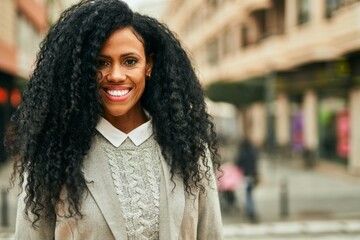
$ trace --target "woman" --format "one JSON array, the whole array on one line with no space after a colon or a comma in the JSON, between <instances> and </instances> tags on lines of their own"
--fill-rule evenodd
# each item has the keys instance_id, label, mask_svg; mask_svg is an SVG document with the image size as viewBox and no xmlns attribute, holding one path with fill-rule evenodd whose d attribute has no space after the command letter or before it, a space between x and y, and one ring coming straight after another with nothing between
<instances>
[{"instance_id":1,"label":"woman","mask_svg":"<svg viewBox=\"0 0 360 240\"><path fill-rule=\"evenodd\" d=\"M132 12L125 3L118 0L87 0L79 3L64 12L57 23L52 27L42 44L37 59L36 66L24 95L24 100L13 117L7 144L15 162L13 181L17 174L23 189L19 202L15 239L221 239L221 219L213 169L218 167L214 127L206 110L202 91L188 57L178 41L168 28L152 18Z\"/></svg>"}]
</instances>

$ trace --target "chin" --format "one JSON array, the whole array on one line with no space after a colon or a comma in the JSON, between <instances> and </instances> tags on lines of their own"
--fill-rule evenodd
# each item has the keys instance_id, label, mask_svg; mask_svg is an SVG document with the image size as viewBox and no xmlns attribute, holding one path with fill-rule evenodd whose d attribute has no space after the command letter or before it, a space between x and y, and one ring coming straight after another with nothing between
<instances>
[{"instance_id":1,"label":"chin","mask_svg":"<svg viewBox=\"0 0 360 240\"><path fill-rule=\"evenodd\" d=\"M123 111L117 110L119 111L107 111L103 114L106 116L116 117L120 117L126 115L127 111Z\"/></svg>"}]
</instances>

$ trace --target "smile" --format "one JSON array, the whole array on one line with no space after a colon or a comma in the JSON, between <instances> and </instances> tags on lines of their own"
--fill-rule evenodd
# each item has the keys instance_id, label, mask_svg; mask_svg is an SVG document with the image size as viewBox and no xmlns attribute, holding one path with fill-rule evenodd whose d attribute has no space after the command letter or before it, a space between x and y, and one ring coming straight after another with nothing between
<instances>
[{"instance_id":1,"label":"smile","mask_svg":"<svg viewBox=\"0 0 360 240\"><path fill-rule=\"evenodd\" d=\"M130 91L130 89L124 90L108 90L110 89L106 90L106 92L110 95L114 97L121 97L127 95Z\"/></svg>"}]
</instances>

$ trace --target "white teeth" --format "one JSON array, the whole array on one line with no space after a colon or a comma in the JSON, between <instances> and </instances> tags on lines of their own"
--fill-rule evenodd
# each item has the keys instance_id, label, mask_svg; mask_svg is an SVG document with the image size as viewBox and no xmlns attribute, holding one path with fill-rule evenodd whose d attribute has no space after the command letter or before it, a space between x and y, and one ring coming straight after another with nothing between
<instances>
[{"instance_id":1,"label":"white teeth","mask_svg":"<svg viewBox=\"0 0 360 240\"><path fill-rule=\"evenodd\" d=\"M130 92L128 91L130 90L106 90L107 93L111 95L116 97L120 97L125 95Z\"/></svg>"}]
</instances>

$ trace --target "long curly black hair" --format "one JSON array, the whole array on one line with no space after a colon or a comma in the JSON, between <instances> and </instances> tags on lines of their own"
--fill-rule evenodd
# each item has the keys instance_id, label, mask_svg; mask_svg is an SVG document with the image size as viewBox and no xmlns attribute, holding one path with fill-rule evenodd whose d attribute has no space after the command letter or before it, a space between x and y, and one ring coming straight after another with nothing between
<instances>
[{"instance_id":1,"label":"long curly black hair","mask_svg":"<svg viewBox=\"0 0 360 240\"><path fill-rule=\"evenodd\" d=\"M88 151L96 131L96 126L102 114L96 76L97 70L96 60L103 44L110 34L119 28L130 27L143 40L146 56L152 55L153 59L152 77L147 82L146 88L141 100L143 108L149 112L153 119L154 135L162 150L163 155L171 167L172 176L179 174L183 179L187 193L192 194L193 189L205 191L204 180L210 180L212 174L211 165L218 167L219 161L214 126L206 110L203 92L188 56L175 36L166 26L153 18L132 12L126 4L118 0L84 0L65 11L55 25L50 29L48 34L40 46L35 68L23 97L23 101L12 118L8 133L7 145L11 156L15 159L12 181L19 175L19 185L24 187L26 194L26 213L31 212L35 217L33 224L41 217L55 217L57 204L61 203L60 194L65 187L67 194L67 201L69 208L69 216L81 215L81 201L86 191L86 180L82 171L84 157Z\"/></svg>"}]
</instances>

